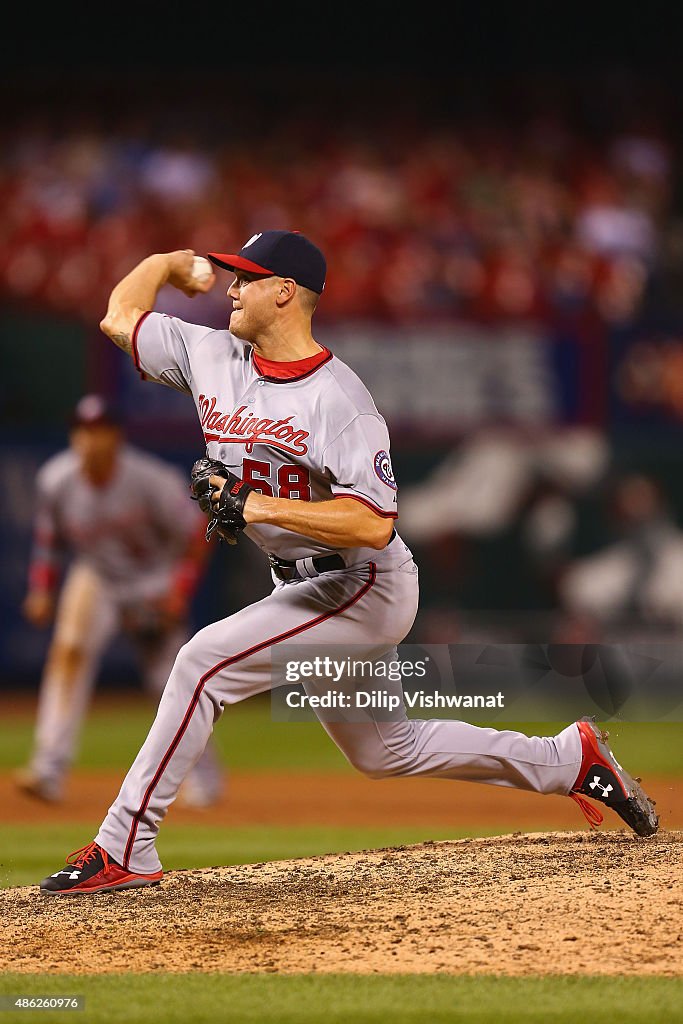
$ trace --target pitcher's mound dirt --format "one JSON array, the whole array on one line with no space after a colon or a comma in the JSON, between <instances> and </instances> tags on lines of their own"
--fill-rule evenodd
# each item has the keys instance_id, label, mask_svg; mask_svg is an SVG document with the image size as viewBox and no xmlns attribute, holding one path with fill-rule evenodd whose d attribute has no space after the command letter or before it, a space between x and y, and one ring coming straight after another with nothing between
<instances>
[{"instance_id":1,"label":"pitcher's mound dirt","mask_svg":"<svg viewBox=\"0 0 683 1024\"><path fill-rule=\"evenodd\" d=\"M88 897L41 897L34 887L0 891L0 971L97 973L163 970L209 972L489 972L513 975L559 973L683 975L683 895L680 884L683 855L683 832L663 832L648 840L637 839L629 833L546 833L444 842L263 864L169 872L160 887Z\"/></svg>"}]
</instances>

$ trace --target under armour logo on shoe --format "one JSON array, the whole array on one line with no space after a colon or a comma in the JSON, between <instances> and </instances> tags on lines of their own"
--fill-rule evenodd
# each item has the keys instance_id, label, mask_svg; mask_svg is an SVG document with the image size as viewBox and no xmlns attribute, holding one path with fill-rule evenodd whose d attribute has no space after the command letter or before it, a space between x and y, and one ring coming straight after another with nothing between
<instances>
[{"instance_id":1,"label":"under armour logo on shoe","mask_svg":"<svg viewBox=\"0 0 683 1024\"><path fill-rule=\"evenodd\" d=\"M68 875L70 879L74 880L79 878L81 873L79 870L61 870L51 876L52 877L57 877L62 874Z\"/></svg>"},{"instance_id":2,"label":"under armour logo on shoe","mask_svg":"<svg viewBox=\"0 0 683 1024\"><path fill-rule=\"evenodd\" d=\"M609 793L613 791L613 786L608 783L605 787L601 784L599 776L594 776L593 781L589 785L592 790L598 788L601 792L602 799L608 799Z\"/></svg>"}]
</instances>

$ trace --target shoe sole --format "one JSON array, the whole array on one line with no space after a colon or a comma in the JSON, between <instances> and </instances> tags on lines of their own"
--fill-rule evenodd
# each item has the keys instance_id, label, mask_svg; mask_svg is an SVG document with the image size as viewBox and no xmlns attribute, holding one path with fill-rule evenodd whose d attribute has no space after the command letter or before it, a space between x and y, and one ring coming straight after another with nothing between
<instances>
[{"instance_id":1,"label":"shoe sole","mask_svg":"<svg viewBox=\"0 0 683 1024\"><path fill-rule=\"evenodd\" d=\"M40 894L46 896L83 896L92 895L105 892L112 892L137 888L155 886L160 885L161 879L149 880L135 878L112 885L107 885L89 889L81 889L77 887L71 889L57 890L51 890L40 888Z\"/></svg>"},{"instance_id":2,"label":"shoe sole","mask_svg":"<svg viewBox=\"0 0 683 1024\"><path fill-rule=\"evenodd\" d=\"M601 800L606 806L615 811L636 834L642 837L652 836L658 831L659 818L655 809L655 802L649 798L640 785L640 779L631 777L618 762L607 742L609 733L600 729L592 719L583 719L582 723L591 729L599 754L623 792L623 799ZM595 793L587 792L586 783L592 769L589 768L583 781L580 792L595 799Z\"/></svg>"}]
</instances>

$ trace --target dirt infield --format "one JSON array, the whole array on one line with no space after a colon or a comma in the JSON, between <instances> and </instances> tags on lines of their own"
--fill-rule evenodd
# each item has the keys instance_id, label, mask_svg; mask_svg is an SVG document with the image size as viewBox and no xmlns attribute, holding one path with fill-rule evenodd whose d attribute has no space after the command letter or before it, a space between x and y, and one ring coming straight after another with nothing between
<instances>
[{"instance_id":1,"label":"dirt infield","mask_svg":"<svg viewBox=\"0 0 683 1024\"><path fill-rule=\"evenodd\" d=\"M577 974L674 976L683 974L683 896L680 886L683 832L664 832L650 839L640 840L625 833L544 833L438 843L263 864L170 872L159 887L83 898L41 897L34 887L0 891L0 971L94 974L151 971L492 973L508 975Z\"/></svg>"},{"instance_id":2,"label":"dirt infield","mask_svg":"<svg viewBox=\"0 0 683 1024\"><path fill-rule=\"evenodd\" d=\"M241 772L230 777L226 794L217 806L203 810L190 810L174 804L169 811L168 822L213 824L219 826L260 825L283 826L327 825L334 826L424 826L428 831L424 838L448 838L457 829L579 829L585 823L575 803L560 796L540 797L536 793L444 780L409 778L372 781L358 774L327 775L290 772L286 774ZM102 818L119 789L122 773L78 773L70 777L65 801L57 806L41 804L17 791L9 773L0 774L0 823L30 824L40 822L64 824ZM647 778L647 791L656 801L663 828L683 829L683 788L680 778L653 776ZM622 823L618 817L607 812L602 830L621 829Z\"/></svg>"}]
</instances>

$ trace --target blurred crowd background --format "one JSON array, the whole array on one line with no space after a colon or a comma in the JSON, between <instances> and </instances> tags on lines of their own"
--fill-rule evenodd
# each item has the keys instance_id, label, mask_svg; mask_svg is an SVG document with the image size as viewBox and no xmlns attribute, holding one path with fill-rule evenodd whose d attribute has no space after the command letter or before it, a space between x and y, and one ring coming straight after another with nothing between
<instances>
[{"instance_id":1,"label":"blurred crowd background","mask_svg":"<svg viewBox=\"0 0 683 1024\"><path fill-rule=\"evenodd\" d=\"M298 224L330 254L331 274L320 318L375 318L395 324L437 322L461 316L487 322L582 314L620 325L632 323L649 303L678 298L683 229L677 218L677 110L664 88L624 78L514 76L513 80L432 82L346 82L339 98L323 77L316 96L301 82L302 100L274 111L270 94L249 93L248 101L184 105L151 95L143 102L97 86L74 106L44 100L6 128L2 142L3 254L0 283L6 302L96 320L114 280L145 254L175 247L179 237L201 253L221 239L245 238L264 223Z\"/></svg>"},{"instance_id":2,"label":"blurred crowd background","mask_svg":"<svg viewBox=\"0 0 683 1024\"><path fill-rule=\"evenodd\" d=\"M472 639L564 641L635 635L674 635L683 622L683 186L680 79L623 71L402 76L366 73L344 79L310 71L291 78L286 94L262 76L247 93L206 76L185 95L137 78L93 77L75 104L64 90L27 89L0 127L0 323L4 364L0 394L0 481L4 496L0 540L3 576L0 675L9 682L34 681L45 644L20 618L32 513L32 481L40 463L66 443L68 414L85 391L105 392L124 410L131 440L188 468L203 446L192 403L166 389L144 385L97 329L112 286L146 254L178 248L224 251L266 227L296 228L311 236L327 254L330 275L317 317L317 335L362 375L390 426L399 490L399 528L421 567L422 605L411 639L430 643ZM269 579L258 553L245 543L236 551L216 551L195 610L198 624L262 595ZM226 323L225 280L209 296L191 300L163 291L159 309L216 326ZM111 674L120 679L128 670L125 652L112 652Z\"/></svg>"}]
</instances>

